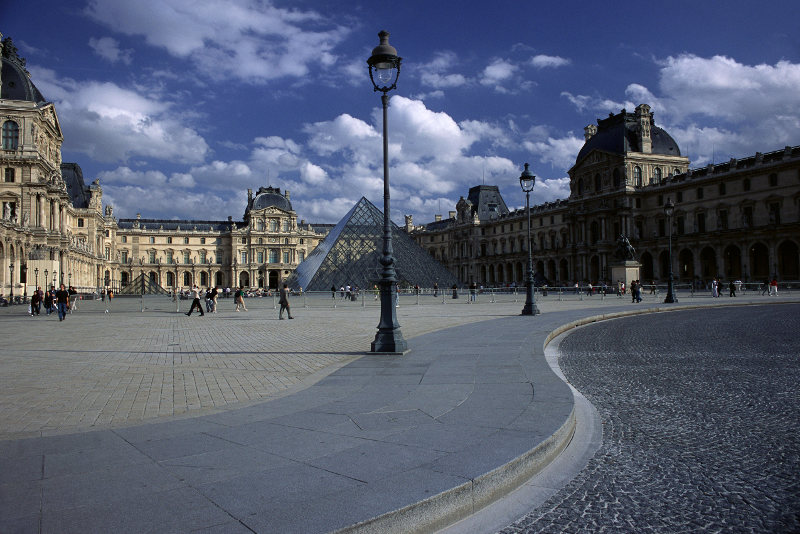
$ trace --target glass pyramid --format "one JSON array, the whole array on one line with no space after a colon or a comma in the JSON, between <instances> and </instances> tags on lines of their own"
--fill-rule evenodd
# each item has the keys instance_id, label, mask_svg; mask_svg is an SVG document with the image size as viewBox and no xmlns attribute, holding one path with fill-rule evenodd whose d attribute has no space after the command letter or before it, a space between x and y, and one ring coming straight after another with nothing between
<instances>
[{"instance_id":1,"label":"glass pyramid","mask_svg":"<svg viewBox=\"0 0 800 534\"><path fill-rule=\"evenodd\" d=\"M129 295L140 295L144 294L149 295L165 295L169 293L163 288L143 273L142 273L128 285L118 291L116 296Z\"/></svg>"},{"instance_id":2,"label":"glass pyramid","mask_svg":"<svg viewBox=\"0 0 800 534\"><path fill-rule=\"evenodd\" d=\"M355 286L363 289L370 288L379 283L382 267L379 262L383 248L383 213L363 196L285 282L295 291L301 287L306 291L329 291L332 287ZM400 287L411 287L418 285L423 288L430 288L436 283L440 289L449 288L458 283L457 278L424 250L403 230L392 222L392 245L397 277Z\"/></svg>"}]
</instances>

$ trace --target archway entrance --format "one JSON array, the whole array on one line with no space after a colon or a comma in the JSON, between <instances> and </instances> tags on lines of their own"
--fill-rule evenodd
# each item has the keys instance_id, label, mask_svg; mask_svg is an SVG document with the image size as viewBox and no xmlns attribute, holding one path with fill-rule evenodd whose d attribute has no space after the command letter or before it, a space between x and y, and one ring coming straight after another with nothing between
<instances>
[{"instance_id":1,"label":"archway entrance","mask_svg":"<svg viewBox=\"0 0 800 534\"><path fill-rule=\"evenodd\" d=\"M701 251L700 255L701 277L706 280L717 276L716 255L715 251L710 247L706 247Z\"/></svg>"},{"instance_id":2,"label":"archway entrance","mask_svg":"<svg viewBox=\"0 0 800 534\"><path fill-rule=\"evenodd\" d=\"M559 274L558 279L559 285L563 285L563 283L569 279L569 264L567 259L562 259L560 262Z\"/></svg>"},{"instance_id":3,"label":"archway entrance","mask_svg":"<svg viewBox=\"0 0 800 534\"><path fill-rule=\"evenodd\" d=\"M270 271L269 274L268 278L269 286L270 289L277 289L278 287L279 279L279 275L277 271Z\"/></svg>"},{"instance_id":4,"label":"archway entrance","mask_svg":"<svg viewBox=\"0 0 800 534\"><path fill-rule=\"evenodd\" d=\"M248 287L250 286L250 282L249 273L245 271L244 271L239 274L239 285L241 286Z\"/></svg>"},{"instance_id":5,"label":"archway entrance","mask_svg":"<svg viewBox=\"0 0 800 534\"><path fill-rule=\"evenodd\" d=\"M224 279L224 274L222 271L218 271L215 275L215 282L216 286L220 287L224 287L225 286Z\"/></svg>"},{"instance_id":6,"label":"archway entrance","mask_svg":"<svg viewBox=\"0 0 800 534\"><path fill-rule=\"evenodd\" d=\"M800 268L798 254L798 247L793 241L785 241L777 248L779 274L783 280L796 280L800 279Z\"/></svg>"},{"instance_id":7,"label":"archway entrance","mask_svg":"<svg viewBox=\"0 0 800 534\"><path fill-rule=\"evenodd\" d=\"M654 280L653 259L652 255L648 252L644 252L640 257L641 269L641 275L642 279L648 282Z\"/></svg>"},{"instance_id":8,"label":"archway entrance","mask_svg":"<svg viewBox=\"0 0 800 534\"><path fill-rule=\"evenodd\" d=\"M725 276L729 279L739 280L742 279L742 270L740 249L737 246L731 245L726 247L724 253L724 268Z\"/></svg>"},{"instance_id":9,"label":"archway entrance","mask_svg":"<svg viewBox=\"0 0 800 534\"><path fill-rule=\"evenodd\" d=\"M678 279L686 281L692 281L695 275L693 254L691 250L687 249L683 249L679 254L679 264Z\"/></svg>"},{"instance_id":10,"label":"archway entrance","mask_svg":"<svg viewBox=\"0 0 800 534\"><path fill-rule=\"evenodd\" d=\"M750 247L750 259L751 275L754 280L760 281L768 279L770 277L769 260L769 255L767 247L762 243L756 243Z\"/></svg>"}]
</instances>

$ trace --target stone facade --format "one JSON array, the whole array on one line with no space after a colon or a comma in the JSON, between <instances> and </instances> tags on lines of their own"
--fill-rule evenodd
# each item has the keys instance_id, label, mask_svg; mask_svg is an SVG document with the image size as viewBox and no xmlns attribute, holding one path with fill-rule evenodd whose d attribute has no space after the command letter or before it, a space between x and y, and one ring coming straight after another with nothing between
<instances>
[{"instance_id":1,"label":"stone facade","mask_svg":"<svg viewBox=\"0 0 800 534\"><path fill-rule=\"evenodd\" d=\"M531 206L531 234L537 283L566 286L581 283L611 282L611 271L618 234L625 234L636 249L643 281L666 281L669 273L668 224L663 207L669 199L676 205L673 217L673 272L680 283L701 283L714 277L762 282L769 276L785 280L800 280L800 147L796 146L690 170L689 162L669 135L655 125L648 105L639 105L634 114L623 111L586 128L586 141L569 173L571 192L568 199ZM485 217L478 216L481 210L463 197L448 218L417 227L406 224L421 246L447 266L465 285L474 282L489 286L523 285L527 260L525 209Z\"/></svg>"}]
</instances>

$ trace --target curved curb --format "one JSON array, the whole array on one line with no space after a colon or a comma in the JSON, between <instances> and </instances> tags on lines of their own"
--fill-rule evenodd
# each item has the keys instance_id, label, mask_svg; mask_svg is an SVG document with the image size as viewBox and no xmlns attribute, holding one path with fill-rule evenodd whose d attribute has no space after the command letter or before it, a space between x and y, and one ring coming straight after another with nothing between
<instances>
[{"instance_id":1,"label":"curved curb","mask_svg":"<svg viewBox=\"0 0 800 534\"><path fill-rule=\"evenodd\" d=\"M568 417L556 432L533 448L510 461L468 482L418 502L364 521L336 530L335 534L357 534L394 532L415 533L429 533L448 527L497 501L517 489L552 463L570 443L575 433L577 422L573 397L573 407ZM688 304L684 305L657 306L588 316L564 324L549 332L543 343L543 350L555 338L574 328L601 321L636 315L703 308L709 308L709 304ZM741 302L743 303L718 304L712 307L760 305L756 303Z\"/></svg>"}]
</instances>

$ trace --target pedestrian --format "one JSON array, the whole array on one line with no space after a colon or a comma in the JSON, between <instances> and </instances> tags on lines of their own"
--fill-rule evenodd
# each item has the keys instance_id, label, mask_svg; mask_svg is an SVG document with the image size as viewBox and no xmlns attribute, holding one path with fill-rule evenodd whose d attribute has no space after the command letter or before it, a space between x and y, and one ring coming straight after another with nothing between
<instances>
[{"instance_id":1,"label":"pedestrian","mask_svg":"<svg viewBox=\"0 0 800 534\"><path fill-rule=\"evenodd\" d=\"M62 283L59 290L55 292L55 298L57 306L59 321L63 321L66 317L67 311L69 304L70 297L69 293L66 289L64 284Z\"/></svg>"},{"instance_id":2,"label":"pedestrian","mask_svg":"<svg viewBox=\"0 0 800 534\"><path fill-rule=\"evenodd\" d=\"M289 300L288 301L289 291L286 283L284 283L282 288L280 291L279 302L280 304L279 319L283 321L283 314L284 310L286 311L289 319L293 319L293 316L291 314Z\"/></svg>"},{"instance_id":3,"label":"pedestrian","mask_svg":"<svg viewBox=\"0 0 800 534\"><path fill-rule=\"evenodd\" d=\"M771 282L770 281L769 291L769 295L772 296L778 296L778 283L776 278L773 278Z\"/></svg>"},{"instance_id":4,"label":"pedestrian","mask_svg":"<svg viewBox=\"0 0 800 534\"><path fill-rule=\"evenodd\" d=\"M736 286L733 280L731 280L729 284L729 297L736 297Z\"/></svg>"},{"instance_id":5,"label":"pedestrian","mask_svg":"<svg viewBox=\"0 0 800 534\"><path fill-rule=\"evenodd\" d=\"M477 285L474 281L470 286L470 292L469 301L470 303L475 302L476 302L477 289Z\"/></svg>"},{"instance_id":6,"label":"pedestrian","mask_svg":"<svg viewBox=\"0 0 800 534\"><path fill-rule=\"evenodd\" d=\"M78 295L76 291L73 286L69 286L68 291L70 297L70 301L69 312L71 314L78 309Z\"/></svg>"},{"instance_id":7,"label":"pedestrian","mask_svg":"<svg viewBox=\"0 0 800 534\"><path fill-rule=\"evenodd\" d=\"M438 292L439 288L438 287L438 283L435 282L433 286L433 295L434 297L438 297Z\"/></svg>"},{"instance_id":8,"label":"pedestrian","mask_svg":"<svg viewBox=\"0 0 800 534\"><path fill-rule=\"evenodd\" d=\"M107 291L107 297L106 308L105 313L109 313L113 297L113 291L109 288Z\"/></svg>"},{"instance_id":9,"label":"pedestrian","mask_svg":"<svg viewBox=\"0 0 800 534\"><path fill-rule=\"evenodd\" d=\"M769 290L771 295L771 283L769 279L767 279L763 285L761 296L764 296Z\"/></svg>"},{"instance_id":10,"label":"pedestrian","mask_svg":"<svg viewBox=\"0 0 800 534\"><path fill-rule=\"evenodd\" d=\"M40 287L37 286L31 297L31 316L39 316L40 312L41 304L43 299L43 295Z\"/></svg>"},{"instance_id":11,"label":"pedestrian","mask_svg":"<svg viewBox=\"0 0 800 534\"><path fill-rule=\"evenodd\" d=\"M210 289L207 289L205 293L206 312L210 312L209 313L213 311L212 307L213 305L212 297L212 293Z\"/></svg>"},{"instance_id":12,"label":"pedestrian","mask_svg":"<svg viewBox=\"0 0 800 534\"><path fill-rule=\"evenodd\" d=\"M195 308L196 307L200 313L201 317L205 315L200 300L200 288L195 285L191 289L193 300L189 311L185 314L190 317L192 313Z\"/></svg>"},{"instance_id":13,"label":"pedestrian","mask_svg":"<svg viewBox=\"0 0 800 534\"><path fill-rule=\"evenodd\" d=\"M48 289L45 295L44 301L44 305L46 310L46 314L49 316L52 312L53 306L53 301L54 293L52 289Z\"/></svg>"},{"instance_id":14,"label":"pedestrian","mask_svg":"<svg viewBox=\"0 0 800 534\"><path fill-rule=\"evenodd\" d=\"M234 295L235 310L236 312L240 311L240 306L244 311L248 311L244 303L244 292L243 285L240 285L238 289L235 290Z\"/></svg>"},{"instance_id":15,"label":"pedestrian","mask_svg":"<svg viewBox=\"0 0 800 534\"><path fill-rule=\"evenodd\" d=\"M331 287L332 299L334 299L335 301L336 295L336 290L335 286L333 286Z\"/></svg>"},{"instance_id":16,"label":"pedestrian","mask_svg":"<svg viewBox=\"0 0 800 534\"><path fill-rule=\"evenodd\" d=\"M217 313L217 307L219 292L218 288L215 286L212 290L211 300L212 302L212 310L210 310L214 313Z\"/></svg>"}]
</instances>

